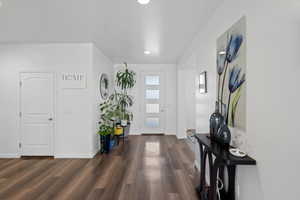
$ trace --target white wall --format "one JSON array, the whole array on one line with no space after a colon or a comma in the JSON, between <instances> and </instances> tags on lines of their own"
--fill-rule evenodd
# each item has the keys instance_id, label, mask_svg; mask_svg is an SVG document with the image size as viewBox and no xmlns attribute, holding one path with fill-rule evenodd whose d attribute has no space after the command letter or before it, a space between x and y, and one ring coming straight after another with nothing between
<instances>
[{"instance_id":1,"label":"white wall","mask_svg":"<svg viewBox=\"0 0 300 200\"><path fill-rule=\"evenodd\" d=\"M99 104L104 101L103 100L100 94L99 86L101 74L104 73L108 74L109 80L109 88L110 93L113 92L114 84L113 78L114 70L113 65L109 58L106 57L98 48L94 46L93 49L93 83L92 93L93 97L92 99L93 111L92 129L93 147L93 152L96 153L100 148L100 141L99 137L97 133L99 128L100 113Z\"/></svg>"},{"instance_id":2,"label":"white wall","mask_svg":"<svg viewBox=\"0 0 300 200\"><path fill-rule=\"evenodd\" d=\"M141 90L140 86L142 85L141 80L141 75L142 71L157 71L165 73L165 104L164 108L165 112L165 134L176 134L176 122L177 118L176 117L177 113L176 111L177 99L176 101L177 94L176 90L177 84L176 65L170 64L128 64L128 68L134 70L137 76L137 81L135 86L131 93L134 97L134 105L132 109L134 116L130 132L130 134L139 134L143 132L142 127L143 122L142 117L142 101ZM115 67L115 73L121 68L124 67L118 63Z\"/></svg>"},{"instance_id":3,"label":"white wall","mask_svg":"<svg viewBox=\"0 0 300 200\"><path fill-rule=\"evenodd\" d=\"M200 111L198 107L196 112L209 116L213 111L216 91L215 83L216 75L216 39L245 14L247 21L247 133L248 151L257 161L257 166L253 167L246 166L238 168L238 179L240 200L263 200L298 199L300 195L298 184L300 177L298 170L300 166L299 151L299 126L297 126L299 119L299 108L300 96L297 92L299 84L300 60L299 54L300 50L300 2L295 0L276 1L272 0L255 0L249 1L225 0L216 11L213 16L202 29L179 62L179 67L184 68L191 60L199 71L208 70L209 92L206 97L196 97L197 104L201 105L201 98L209 98L209 103L204 110ZM208 129L208 120L196 116L197 124L206 124Z\"/></svg>"},{"instance_id":4,"label":"white wall","mask_svg":"<svg viewBox=\"0 0 300 200\"><path fill-rule=\"evenodd\" d=\"M54 148L56 157L92 157L95 151L92 143L95 132L94 128L93 117L94 106L91 102L94 96L92 88L94 88L93 69L92 65L93 63L93 45L89 43L78 43L74 44L4 44L0 45L0 89L1 93L0 104L0 124L1 129L0 138L0 157L17 157L19 152L18 146L19 140L19 115L18 117L19 109L19 72L24 71L55 72L56 76L56 117L54 122L56 126L55 137L55 144ZM62 72L84 72L87 76L87 88L83 89L62 89L59 80Z\"/></svg>"},{"instance_id":5,"label":"white wall","mask_svg":"<svg viewBox=\"0 0 300 200\"><path fill-rule=\"evenodd\" d=\"M186 130L189 129L195 129L196 124L195 123L195 93L197 89L195 84L197 71L193 69L185 68L187 69L179 68L178 67L177 74L177 128L177 137L182 139L187 137L186 136Z\"/></svg>"}]
</instances>

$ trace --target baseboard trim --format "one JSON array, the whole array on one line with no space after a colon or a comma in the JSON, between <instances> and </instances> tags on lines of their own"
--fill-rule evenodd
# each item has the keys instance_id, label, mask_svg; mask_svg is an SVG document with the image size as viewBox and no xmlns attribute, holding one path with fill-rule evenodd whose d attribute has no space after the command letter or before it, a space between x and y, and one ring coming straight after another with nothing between
<instances>
[{"instance_id":1,"label":"baseboard trim","mask_svg":"<svg viewBox=\"0 0 300 200\"><path fill-rule=\"evenodd\" d=\"M133 136L137 135L141 135L141 133L137 133L135 132L133 133L129 133L129 136L133 135Z\"/></svg>"},{"instance_id":2,"label":"baseboard trim","mask_svg":"<svg viewBox=\"0 0 300 200\"><path fill-rule=\"evenodd\" d=\"M86 159L90 159L94 157L94 155L88 154L58 154L53 157L55 158L68 158L72 159L73 158L78 159L76 158L80 159L81 158Z\"/></svg>"},{"instance_id":3,"label":"baseboard trim","mask_svg":"<svg viewBox=\"0 0 300 200\"><path fill-rule=\"evenodd\" d=\"M95 149L92 155L93 159L100 151L100 149L96 149L96 151Z\"/></svg>"},{"instance_id":4,"label":"baseboard trim","mask_svg":"<svg viewBox=\"0 0 300 200\"><path fill-rule=\"evenodd\" d=\"M167 135L176 135L176 133L174 133L170 132L172 133L168 132L164 134Z\"/></svg>"},{"instance_id":5,"label":"baseboard trim","mask_svg":"<svg viewBox=\"0 0 300 200\"><path fill-rule=\"evenodd\" d=\"M20 158L20 155L18 154L0 154L0 158Z\"/></svg>"},{"instance_id":6,"label":"baseboard trim","mask_svg":"<svg viewBox=\"0 0 300 200\"><path fill-rule=\"evenodd\" d=\"M177 139L181 140L182 139L187 139L187 137L185 136L180 136L179 138L176 134Z\"/></svg>"}]
</instances>

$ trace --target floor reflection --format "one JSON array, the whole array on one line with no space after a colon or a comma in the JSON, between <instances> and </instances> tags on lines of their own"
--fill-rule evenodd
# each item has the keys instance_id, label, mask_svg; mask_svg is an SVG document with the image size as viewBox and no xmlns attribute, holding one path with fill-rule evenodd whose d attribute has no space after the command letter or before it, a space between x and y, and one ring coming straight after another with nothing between
<instances>
[{"instance_id":1,"label":"floor reflection","mask_svg":"<svg viewBox=\"0 0 300 200\"><path fill-rule=\"evenodd\" d=\"M145 152L146 156L159 156L160 154L160 143L158 142L146 142L145 145Z\"/></svg>"},{"instance_id":2,"label":"floor reflection","mask_svg":"<svg viewBox=\"0 0 300 200\"><path fill-rule=\"evenodd\" d=\"M144 156L145 154L144 161L144 173L143 171L146 180L152 182L152 183L161 180L161 172L162 158L160 155L161 151L160 146L160 142L152 141L150 141L145 143L145 147Z\"/></svg>"},{"instance_id":3,"label":"floor reflection","mask_svg":"<svg viewBox=\"0 0 300 200\"><path fill-rule=\"evenodd\" d=\"M144 171L145 179L148 181L154 182L156 181L160 181L162 180L162 176L161 171L160 169L147 169Z\"/></svg>"},{"instance_id":4,"label":"floor reflection","mask_svg":"<svg viewBox=\"0 0 300 200\"><path fill-rule=\"evenodd\" d=\"M160 158L156 157L145 157L144 161L145 167L160 167Z\"/></svg>"}]
</instances>

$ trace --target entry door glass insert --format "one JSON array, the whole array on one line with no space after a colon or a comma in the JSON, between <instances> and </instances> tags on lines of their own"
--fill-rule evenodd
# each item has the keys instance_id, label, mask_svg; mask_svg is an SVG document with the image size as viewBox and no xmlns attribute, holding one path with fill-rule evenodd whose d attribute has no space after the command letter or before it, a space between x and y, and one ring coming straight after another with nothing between
<instances>
[{"instance_id":1,"label":"entry door glass insert","mask_svg":"<svg viewBox=\"0 0 300 200\"><path fill-rule=\"evenodd\" d=\"M161 72L144 72L143 75L143 112L144 116L143 118L144 132L153 134L154 133L163 133L164 131L164 125L163 94L163 77Z\"/></svg>"}]
</instances>

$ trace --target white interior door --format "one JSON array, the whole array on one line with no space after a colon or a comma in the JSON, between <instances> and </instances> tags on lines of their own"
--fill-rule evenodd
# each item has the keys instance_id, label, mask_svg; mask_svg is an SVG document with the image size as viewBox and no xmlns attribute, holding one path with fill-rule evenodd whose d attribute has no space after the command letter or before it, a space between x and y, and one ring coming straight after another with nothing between
<instances>
[{"instance_id":1,"label":"white interior door","mask_svg":"<svg viewBox=\"0 0 300 200\"><path fill-rule=\"evenodd\" d=\"M164 100L164 73L160 72L142 72L142 97L143 101L142 105L143 123L143 133L157 134L164 133L165 129Z\"/></svg>"},{"instance_id":2,"label":"white interior door","mask_svg":"<svg viewBox=\"0 0 300 200\"><path fill-rule=\"evenodd\" d=\"M53 146L54 124L53 120L54 114L54 75L51 73L21 73L20 78L20 92L21 96L20 103L21 109L20 113L21 121L21 127L20 149L21 155L26 156L53 156Z\"/></svg>"}]
</instances>

